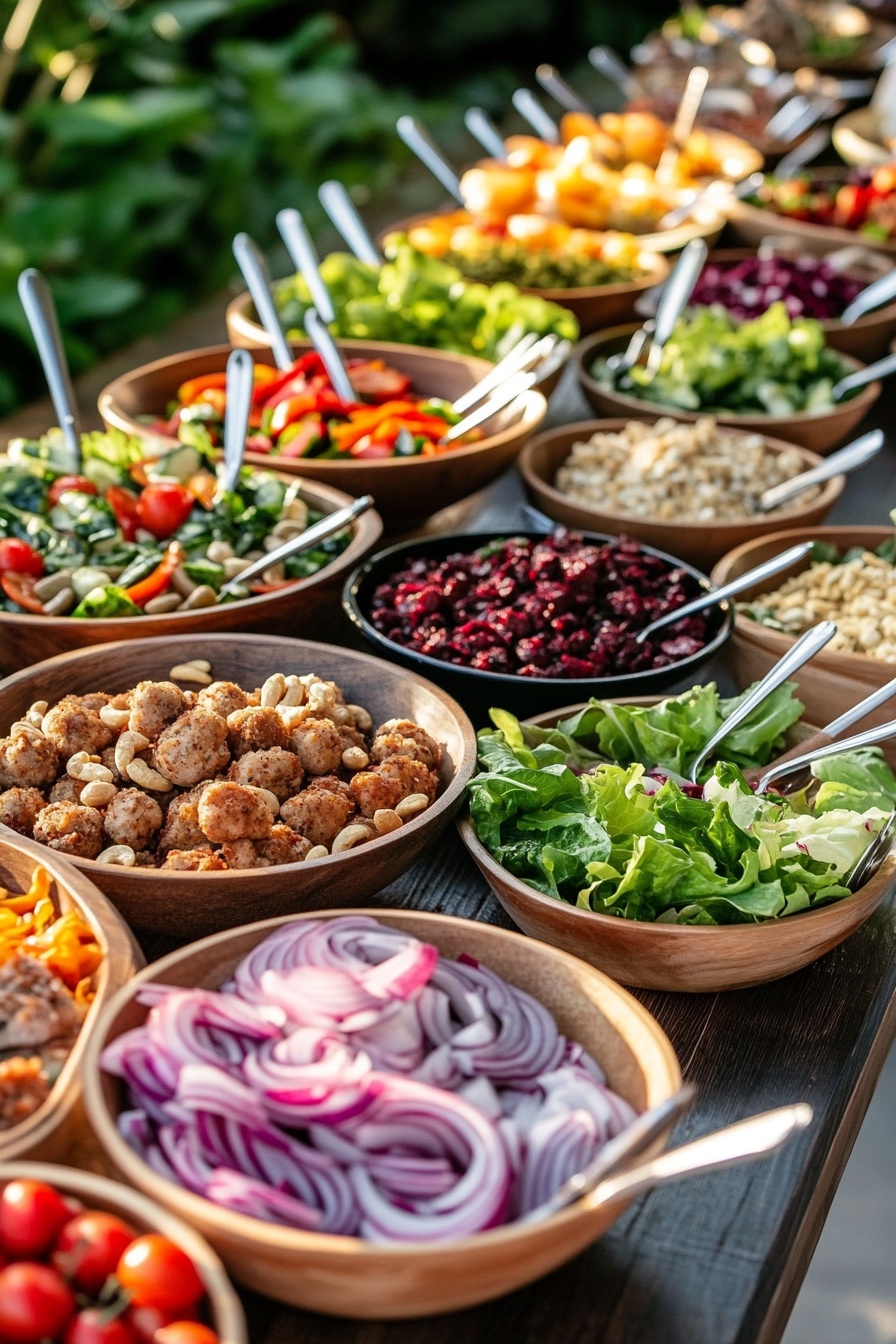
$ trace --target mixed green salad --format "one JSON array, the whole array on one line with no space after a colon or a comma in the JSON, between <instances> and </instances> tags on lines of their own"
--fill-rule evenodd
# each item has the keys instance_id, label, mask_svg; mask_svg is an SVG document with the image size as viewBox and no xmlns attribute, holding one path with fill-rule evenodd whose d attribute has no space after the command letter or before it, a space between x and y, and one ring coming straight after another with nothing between
<instances>
[{"instance_id":1,"label":"mixed green salad","mask_svg":"<svg viewBox=\"0 0 896 1344\"><path fill-rule=\"evenodd\" d=\"M568 310L538 297L524 294L511 283L489 285L467 281L455 267L401 244L390 250L390 258L379 268L364 264L348 253L332 253L321 261L320 271L331 295L337 319L330 329L336 337L410 344L498 359L526 333L554 334L574 342L579 336L578 322ZM304 338L304 313L312 306L310 294L300 274L281 281L274 290L278 309L291 338Z\"/></svg>"},{"instance_id":2,"label":"mixed green salad","mask_svg":"<svg viewBox=\"0 0 896 1344\"><path fill-rule=\"evenodd\" d=\"M738 323L721 304L692 308L680 320L664 349L659 369L654 377L640 364L626 370L610 369L606 359L598 359L591 373L602 386L663 406L698 412L781 415L823 413L833 407L833 385L852 369L837 352L827 347L822 323L810 318L791 319L783 302L775 302L758 318Z\"/></svg>"},{"instance_id":3,"label":"mixed green salad","mask_svg":"<svg viewBox=\"0 0 896 1344\"><path fill-rule=\"evenodd\" d=\"M270 547L288 539L323 515L308 508L301 496L303 481L287 484L273 473L243 467L236 492L221 492L210 453L186 444L153 453L145 440L115 430L81 435L82 463L76 464L59 430L52 430L37 440L14 439L0 462L0 610L88 618L114 618L205 607L266 592L317 572L347 547L350 531L289 559L258 582L221 594L221 588Z\"/></svg>"},{"instance_id":4,"label":"mixed green salad","mask_svg":"<svg viewBox=\"0 0 896 1344\"><path fill-rule=\"evenodd\" d=\"M847 877L896 804L896 777L875 747L814 763L812 784L792 795L753 793L741 770L765 764L783 749L785 732L803 713L791 683L780 688L723 741L724 759L709 763L695 786L685 778L692 761L742 698L723 699L712 682L647 708L595 700L551 729L527 726L500 709L490 712L496 728L479 732L480 773L469 783L470 815L476 835L499 863L537 890L586 910L637 920L686 924L731 924L782 917L841 899L848 894Z\"/></svg>"}]
</instances>

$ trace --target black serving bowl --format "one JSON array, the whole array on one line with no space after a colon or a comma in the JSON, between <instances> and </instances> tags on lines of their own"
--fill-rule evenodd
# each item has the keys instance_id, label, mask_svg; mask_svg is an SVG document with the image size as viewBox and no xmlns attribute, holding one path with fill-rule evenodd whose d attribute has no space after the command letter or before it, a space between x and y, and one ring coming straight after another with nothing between
<instances>
[{"instance_id":1,"label":"black serving bowl","mask_svg":"<svg viewBox=\"0 0 896 1344\"><path fill-rule=\"evenodd\" d=\"M472 717L486 719L489 707L497 706L527 716L591 697L606 698L660 693L680 683L691 685L696 669L716 655L728 639L733 629L733 609L725 602L710 610L709 639L701 650L670 665L641 672L592 678L531 678L464 667L404 648L378 631L368 618L375 589L414 557L441 560L455 552L468 553L493 542L501 532L457 534L411 540L379 551L355 570L343 589L343 607L352 622L381 655L429 678L459 699ZM705 591L714 587L708 577L692 566L663 551L642 544L641 550L689 573ZM544 533L508 528L505 535L536 541L544 538ZM576 531L586 541L602 545L614 539L610 535Z\"/></svg>"}]
</instances>

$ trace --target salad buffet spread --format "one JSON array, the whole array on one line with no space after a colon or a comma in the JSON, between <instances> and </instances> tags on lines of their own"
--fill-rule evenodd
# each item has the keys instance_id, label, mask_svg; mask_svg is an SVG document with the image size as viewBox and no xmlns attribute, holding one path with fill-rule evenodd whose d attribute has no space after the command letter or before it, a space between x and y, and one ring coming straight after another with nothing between
<instances>
[{"instance_id":1,"label":"salad buffet spread","mask_svg":"<svg viewBox=\"0 0 896 1344\"><path fill-rule=\"evenodd\" d=\"M140 1225L72 1199L63 1183L0 1172L0 1341L17 1344L247 1344L220 1327L223 1271L201 1238L194 1259L164 1230L185 1199L237 1278L316 1309L305 1257L347 1253L360 1274L382 1251L490 1256L503 1237L516 1248L513 1288L524 1282L529 1249L578 1226L590 1181L612 1212L529 1278L569 1259L614 1220L631 1190L604 1191L684 1109L673 1051L657 1024L569 954L601 964L593 927L642 933L631 983L687 990L657 950L670 934L685 965L709 929L742 961L752 932L765 929L767 955L738 985L786 976L845 939L892 889L896 789L891 724L843 743L870 712L887 719L896 644L896 545L827 537L824 482L867 463L882 437L868 434L829 464L797 447L796 420L827 430L863 385L892 372L896 281L885 251L896 237L896 168L810 168L804 103L822 120L858 94L825 70L875 70L887 26L847 6L750 0L741 10L687 8L634 51L623 108L600 113L554 77L563 115L532 114L534 134L500 135L458 175L455 205L386 228L381 250L355 218L344 250L271 285L231 304L233 338L272 346L273 365L241 352L197 374L195 354L133 373L151 392L126 404L132 433L108 426L82 435L26 272L19 288L54 394L59 428L9 442L0 463L0 662L4 623L60 640L115 641L120 672L69 690L61 661L15 667L0 688L0 863L24 849L34 873L27 891L0 888L0 1151L57 1100L71 1052L88 1042L84 1100L101 1143L158 1199ZM544 482L582 512L617 514L637 535L578 532L500 505L484 533L450 532L443 520L367 562L316 618L302 581L349 564L353 518L402 490L426 518L499 476L533 431L579 330L582 294L641 319L617 347L592 338L579 349L580 383L644 403L645 417L549 429L537 442L555 452ZM336 911L330 875L364 863L369 892L386 853L408 868L458 808L463 840L496 891L539 898L554 914L534 930L562 952L497 928L481 959L475 923L431 915L432 940L365 912ZM93 1035L109 961L102 929L133 880L145 880L147 928L174 889L205 910L215 935L150 967ZM642 523L703 533L727 525L777 544L726 593L671 553L636 540ZM309 503L305 478L329 462L360 472L373 461L383 482L336 519ZM325 634L259 675L247 607L276 592L289 598L276 630L290 637ZM47 853L101 885L112 903L97 925L54 899ZM133 672L152 646L127 617L159 617L183 632L167 676ZM204 610L232 616L216 654L248 670L223 677L189 645ZM402 346L450 367L460 382L448 399L402 369ZM349 614L377 655L340 652L347 675L319 674L349 631ZM369 1310L389 1316L399 1257L382 1259ZM856 309L866 318L867 361L841 355ZM787 664L756 663L756 628L784 642ZM776 438L725 428L729 416L775 417ZM500 1295L458 1270L456 1307ZM783 511L816 508L809 531L776 536ZM819 927L830 931L791 963L775 951ZM288 1245L295 1285L257 1265ZM742 252L706 256L725 218ZM648 674L666 697L613 698ZM492 453L492 476L465 480L465 461ZM561 931L570 913L587 923L571 950ZM379 657L423 671L386 677ZM294 358L286 341L309 338L312 348ZM721 650L701 684L694 669Z\"/></svg>"}]
</instances>

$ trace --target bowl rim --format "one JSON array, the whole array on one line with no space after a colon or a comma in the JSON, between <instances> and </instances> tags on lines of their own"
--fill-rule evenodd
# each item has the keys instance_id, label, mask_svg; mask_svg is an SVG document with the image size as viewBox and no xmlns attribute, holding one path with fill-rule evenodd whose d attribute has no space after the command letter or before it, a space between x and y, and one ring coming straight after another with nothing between
<instances>
[{"instance_id":1,"label":"bowl rim","mask_svg":"<svg viewBox=\"0 0 896 1344\"><path fill-rule=\"evenodd\" d=\"M856 396L817 413L802 411L784 415L756 412L711 411L707 408L695 411L655 403L606 388L593 377L586 362L593 359L596 347L604 344L609 347L631 335L642 324L625 324L587 335L577 343L572 358L579 382L586 391L619 404L621 409L641 410L655 407L673 418L692 420L708 414L734 428L756 426L756 432L763 432L758 425L765 424L803 426L822 425L847 411L861 407L863 415L878 398L882 390L881 380L875 380L861 387ZM866 367L863 362L840 351L836 351L837 357L854 372Z\"/></svg>"},{"instance_id":2,"label":"bowl rim","mask_svg":"<svg viewBox=\"0 0 896 1344\"><path fill-rule=\"evenodd\" d=\"M231 610L247 614L246 619L263 610L280 605L293 605L294 600L315 589L322 583L335 579L375 545L383 534L383 521L375 507L370 507L350 524L352 535L347 546L325 566L314 574L296 579L287 587L227 603L216 603L210 607L136 616L78 618L76 626L71 615L41 615L25 612L0 611L0 630L5 625L26 629L38 623L38 628L49 631L57 629L104 633L119 630L123 632L146 629L147 623L164 623L209 620ZM303 501L308 504L307 489L330 497L327 513L331 513L354 502L354 497L332 485L314 478L288 474L269 468L284 484L291 485L299 479L303 482ZM246 465L257 469L260 464L247 453Z\"/></svg>"},{"instance_id":3,"label":"bowl rim","mask_svg":"<svg viewBox=\"0 0 896 1344\"><path fill-rule=\"evenodd\" d=\"M333 470L347 474L346 485L350 484L349 473L372 470L405 469L416 466L428 467L432 470L444 463L458 461L501 447L520 435L530 435L540 426L547 414L547 398L534 387L520 395L521 409L515 421L480 440L432 457L421 457L340 460L332 459L289 459L280 454L269 455L247 452L245 458L247 464L257 467L267 464L270 470L282 472L282 462L326 468L328 474ZM139 366L106 385L99 394L97 405L103 421L132 434L147 437L146 427L140 425L119 406L118 397L122 388L155 373L163 373L187 359L220 357L223 364L233 349L230 345L221 344L186 351ZM336 342L341 347L363 347L388 360L390 354L405 355L409 353L460 366L475 362L483 365L481 377L493 366L492 362L475 355L393 343L347 339ZM292 341L289 346L294 353L311 349L310 341ZM270 355L273 364L271 346L259 346L258 352ZM317 480L317 475L309 475L306 479ZM163 434L154 437L168 439Z\"/></svg>"},{"instance_id":4,"label":"bowl rim","mask_svg":"<svg viewBox=\"0 0 896 1344\"><path fill-rule=\"evenodd\" d=\"M347 579L343 589L342 602L343 610L356 628L374 645L381 646L443 675L447 672L474 678L475 683L485 687L508 686L518 688L529 680L512 674L493 672L441 661L429 655L406 649L375 629L360 605L358 593L373 569L392 557L413 553L414 549L446 545L469 551L495 540L500 533L499 529L493 532L443 534L419 537L394 544L377 552L363 561ZM700 650L675 663L635 673L625 673L614 677L572 678L539 678L535 684L548 690L563 688L571 685L612 684L676 672L704 662L723 647L733 630L733 609L728 602L718 604L722 611L722 620L718 631ZM640 548L671 563L672 568L685 568L708 592L713 582L689 563L648 544L637 541ZM538 533L522 528L507 528L506 537L525 537L531 540L543 539L549 533ZM584 540L603 543L619 539L617 534L605 534L572 529L582 534Z\"/></svg>"},{"instance_id":5,"label":"bowl rim","mask_svg":"<svg viewBox=\"0 0 896 1344\"><path fill-rule=\"evenodd\" d=\"M797 220L763 207L750 204L748 200L733 200L726 207L727 219L736 222L740 219L758 224L768 225L777 221L786 232L797 234L818 242L864 244L872 250L892 255L896 252L896 237L887 241L874 243L860 237L856 231L837 226ZM846 163L813 169L811 175L815 178L834 181L847 176L854 166ZM774 176L773 172L764 176Z\"/></svg>"},{"instance_id":6,"label":"bowl rim","mask_svg":"<svg viewBox=\"0 0 896 1344\"><path fill-rule=\"evenodd\" d=\"M877 166L890 163L891 157L883 141L878 138L880 129L874 108L869 104L845 112L833 123L832 138L835 147L847 163L853 166ZM847 158L847 154L858 150L867 157ZM854 141L855 149L850 148Z\"/></svg>"},{"instance_id":7,"label":"bowl rim","mask_svg":"<svg viewBox=\"0 0 896 1344\"><path fill-rule=\"evenodd\" d=\"M404 676L436 697L449 711L456 724L463 743L463 750L450 781L436 796L433 804L393 832L378 836L363 847L394 845L409 834L424 828L436 813L449 812L462 799L466 784L476 768L476 742L474 729L463 707L449 693L416 672L404 672ZM159 648L170 648L174 666L178 661L178 651L198 657L203 656L205 641L220 642L220 634L211 632L193 635L152 636L142 640L115 641L62 653L15 672L0 681L0 691L27 683L44 670L65 663L86 662L99 654L124 652L133 653L135 646L153 643ZM370 654L320 642L275 635L226 632L228 645L240 644L246 647L276 640L285 657L302 657L305 651L322 650L334 652L362 665L379 665L384 661ZM170 871L157 867L119 869L127 881L147 884L166 874L173 881L187 880L194 883L212 878L216 883L223 881L230 885L247 884L247 869L235 869L204 871ZM331 867L344 858L343 854L329 854L319 859L279 865L258 871L284 873L306 872L311 864L323 883ZM88 877L99 868L106 868L93 859L78 858L74 866Z\"/></svg>"},{"instance_id":8,"label":"bowl rim","mask_svg":"<svg viewBox=\"0 0 896 1344\"><path fill-rule=\"evenodd\" d=\"M556 963L593 973L617 1006L648 1032L665 1063L672 1093L681 1083L681 1074L676 1052L659 1022L636 997L604 972L550 944L488 922L410 908L342 908L316 910L259 921L198 940L151 963L117 992L102 1015L85 1061L84 1097L90 1121L104 1149L129 1180L133 1171L151 1170L120 1136L103 1095L100 1055L110 1026L116 1015L135 998L135 991L155 975L167 972L186 949L193 952L220 945L227 937L252 931L272 930L296 920L331 919L347 916L409 917L437 928L446 925L453 929L473 924L494 936L517 943ZM467 1237L429 1242L371 1242L359 1237L289 1228L226 1209L227 1218L235 1234L272 1250L331 1252L341 1257L353 1257L369 1249L389 1260L399 1262L412 1253L436 1261L447 1248L481 1250L525 1240L533 1228L527 1223L518 1221L474 1233ZM550 1216L549 1225L559 1227L595 1215L583 1200ZM204 1197L174 1184L179 1200L197 1212L221 1209Z\"/></svg>"},{"instance_id":9,"label":"bowl rim","mask_svg":"<svg viewBox=\"0 0 896 1344\"><path fill-rule=\"evenodd\" d=\"M760 526L770 515L747 515L742 518L709 519L705 520L687 516L673 519L658 519L650 515L627 514L614 510L602 510L566 495L536 470L532 460L537 449L571 433L581 434L585 439L601 432L619 432L632 421L624 416L575 422L543 431L529 440L522 451L517 465L525 484L535 484L553 499L606 519L618 519L622 532L626 524L649 525L653 528L699 530L711 535L746 526ZM808 511L823 507L829 510L843 492L847 477L841 473L822 483L820 495L811 503L797 508L792 505L776 512L774 519L800 518ZM730 434L743 437L759 434L775 453L796 450L807 459L806 469L819 465L824 459L812 450L744 427L724 426Z\"/></svg>"},{"instance_id":10,"label":"bowl rim","mask_svg":"<svg viewBox=\"0 0 896 1344\"><path fill-rule=\"evenodd\" d=\"M174 1241L190 1256L204 1285L214 1323L222 1344L249 1344L247 1326L241 1302L218 1255L204 1237L184 1220L141 1191L93 1171L55 1163L25 1160L13 1160L0 1166L0 1186L17 1179L36 1180L59 1187L89 1203L95 1199L112 1206L120 1216L134 1217L137 1223Z\"/></svg>"}]
</instances>

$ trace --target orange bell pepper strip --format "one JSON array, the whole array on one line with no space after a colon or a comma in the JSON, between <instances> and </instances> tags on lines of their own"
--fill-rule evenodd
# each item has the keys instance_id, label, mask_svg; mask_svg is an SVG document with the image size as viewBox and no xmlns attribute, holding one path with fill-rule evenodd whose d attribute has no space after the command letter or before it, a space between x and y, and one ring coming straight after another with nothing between
<instances>
[{"instance_id":1,"label":"orange bell pepper strip","mask_svg":"<svg viewBox=\"0 0 896 1344\"><path fill-rule=\"evenodd\" d=\"M162 559L155 569L144 579L125 590L129 598L138 606L143 606L153 598L162 594L167 590L174 572L184 558L184 552L180 542L172 541L168 546Z\"/></svg>"},{"instance_id":2,"label":"orange bell pepper strip","mask_svg":"<svg viewBox=\"0 0 896 1344\"><path fill-rule=\"evenodd\" d=\"M191 405L200 398L201 394L212 389L226 391L226 372L221 372L198 376L185 382L177 391L177 401L183 405Z\"/></svg>"},{"instance_id":3,"label":"orange bell pepper strip","mask_svg":"<svg viewBox=\"0 0 896 1344\"><path fill-rule=\"evenodd\" d=\"M22 573L8 572L0 575L0 585L8 598L29 612L35 614L43 614L44 610L43 604L33 591L37 580L34 576Z\"/></svg>"}]
</instances>

